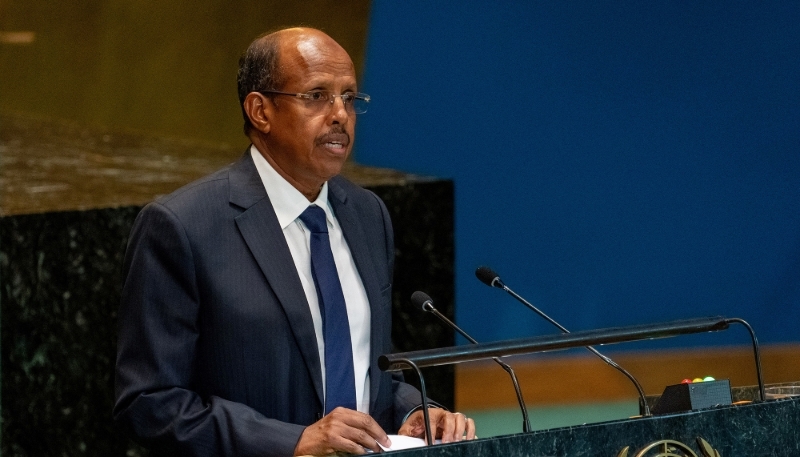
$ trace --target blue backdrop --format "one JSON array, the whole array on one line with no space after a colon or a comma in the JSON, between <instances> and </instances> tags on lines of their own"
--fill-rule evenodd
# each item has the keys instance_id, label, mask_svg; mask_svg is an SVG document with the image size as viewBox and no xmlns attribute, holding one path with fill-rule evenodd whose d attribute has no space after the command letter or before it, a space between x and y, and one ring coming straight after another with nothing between
<instances>
[{"instance_id":1,"label":"blue backdrop","mask_svg":"<svg viewBox=\"0 0 800 457\"><path fill-rule=\"evenodd\" d=\"M536 2L416 1L374 1L372 7L363 90L373 96L369 113L358 118L357 162L454 179L456 190L456 253L457 321L478 339L487 341L555 331L499 290L487 288L473 277L474 268L485 263L499 272L505 282L573 330L720 314L749 320L763 342L799 341L800 301L800 2L628 2L606 1ZM666 340L658 345L748 343L745 331ZM619 349L650 347L654 344L635 343Z\"/></svg>"}]
</instances>

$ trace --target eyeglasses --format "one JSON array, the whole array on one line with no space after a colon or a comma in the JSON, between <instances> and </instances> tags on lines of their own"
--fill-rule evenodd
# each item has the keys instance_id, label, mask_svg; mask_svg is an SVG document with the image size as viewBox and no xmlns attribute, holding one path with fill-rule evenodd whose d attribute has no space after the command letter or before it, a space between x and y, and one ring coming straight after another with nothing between
<instances>
[{"instance_id":1,"label":"eyeglasses","mask_svg":"<svg viewBox=\"0 0 800 457\"><path fill-rule=\"evenodd\" d=\"M371 98L368 94L349 92L337 95L325 90L315 90L304 93L292 93L277 91L258 91L262 94L272 94L292 96L305 101L306 106L315 111L321 111L326 108L326 104L333 105L336 97L340 97L346 109L349 113L362 114L367 111L368 104Z\"/></svg>"}]
</instances>

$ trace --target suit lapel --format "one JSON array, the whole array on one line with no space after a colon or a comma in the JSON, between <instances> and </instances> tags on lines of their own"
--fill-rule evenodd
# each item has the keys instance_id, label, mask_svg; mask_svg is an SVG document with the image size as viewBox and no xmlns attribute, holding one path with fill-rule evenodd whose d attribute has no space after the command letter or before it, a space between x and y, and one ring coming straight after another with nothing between
<instances>
[{"instance_id":1,"label":"suit lapel","mask_svg":"<svg viewBox=\"0 0 800 457\"><path fill-rule=\"evenodd\" d=\"M376 273L376 267L369 250L370 242L367 238L360 218L352 204L348 201L347 194L334 180L329 180L329 201L335 213L340 225L366 292L370 308L370 345L371 351L381 350L383 336L379 331L384 325L386 311L382 301L381 290L382 285ZM380 385L381 373L377 364L377 359L380 354L371 353L370 358L370 406L374 405Z\"/></svg>"},{"instance_id":2,"label":"suit lapel","mask_svg":"<svg viewBox=\"0 0 800 457\"><path fill-rule=\"evenodd\" d=\"M233 165L229 174L230 188L230 202L245 209L235 220L238 228L287 316L296 341L312 378L314 386L321 404L323 400L322 377L319 356L311 313L304 291L296 270L293 266L294 262L271 203L248 150L245 156Z\"/></svg>"}]
</instances>

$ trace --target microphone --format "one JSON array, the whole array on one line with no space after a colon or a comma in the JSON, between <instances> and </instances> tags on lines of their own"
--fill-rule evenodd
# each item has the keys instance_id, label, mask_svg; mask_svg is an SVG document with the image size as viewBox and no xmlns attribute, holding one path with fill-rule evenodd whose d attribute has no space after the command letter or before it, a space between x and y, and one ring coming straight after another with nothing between
<instances>
[{"instance_id":1,"label":"microphone","mask_svg":"<svg viewBox=\"0 0 800 457\"><path fill-rule=\"evenodd\" d=\"M479 343L469 335L462 329L441 313L433 306L432 300L426 293L419 291L415 291L411 297L412 304L421 308L423 311L432 313L450 327L456 331L473 344ZM502 361L497 356L492 359L503 368L511 377L523 418L523 432L531 432L532 430L529 419L527 408L524 402L518 381L514 371L509 365Z\"/></svg>"},{"instance_id":2,"label":"microphone","mask_svg":"<svg viewBox=\"0 0 800 457\"><path fill-rule=\"evenodd\" d=\"M515 292L505 285L497 273L487 266L480 266L475 271L476 277L485 284L491 287L502 289L511 295L517 300L535 312L540 316L565 333L571 333L567 329L558 323ZM599 352L590 345L585 348L601 359L607 364L621 372L624 375L635 385L639 395L639 405L640 415L647 416L651 415L644 392L639 382L630 373L608 357Z\"/></svg>"}]
</instances>

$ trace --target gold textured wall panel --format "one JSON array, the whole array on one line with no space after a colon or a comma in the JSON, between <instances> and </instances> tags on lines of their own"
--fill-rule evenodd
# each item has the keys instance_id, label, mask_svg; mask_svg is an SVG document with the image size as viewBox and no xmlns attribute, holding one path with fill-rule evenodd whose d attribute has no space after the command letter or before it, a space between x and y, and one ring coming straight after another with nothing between
<instances>
[{"instance_id":1,"label":"gold textured wall panel","mask_svg":"<svg viewBox=\"0 0 800 457\"><path fill-rule=\"evenodd\" d=\"M321 28L342 44L352 56L357 69L362 69L370 0L356 0L343 3L327 0L298 1L287 0L237 1L213 0L81 0L65 2L35 0L0 0L0 111L25 114L50 119L66 119L89 125L119 129L129 129L161 135L199 139L242 148L248 143L241 130L241 116L236 93L236 76L238 57L254 37L266 31L289 25L306 25Z\"/></svg>"}]
</instances>

